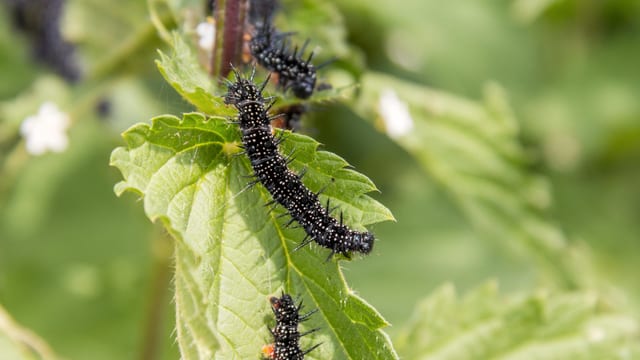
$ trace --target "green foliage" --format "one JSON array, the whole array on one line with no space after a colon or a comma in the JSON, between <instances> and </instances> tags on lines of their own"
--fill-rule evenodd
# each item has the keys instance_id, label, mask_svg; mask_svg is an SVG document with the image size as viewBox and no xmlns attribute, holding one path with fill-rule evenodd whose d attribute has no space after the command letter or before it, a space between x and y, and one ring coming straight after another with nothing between
<instances>
[{"instance_id":1,"label":"green foliage","mask_svg":"<svg viewBox=\"0 0 640 360\"><path fill-rule=\"evenodd\" d=\"M336 3L314 0L297 1L285 0L282 13L276 17L276 25L284 31L291 31L296 28L295 42L300 43L312 35L311 44L314 48L314 58L319 59L319 63L330 60L336 60L339 64L332 64L331 68L343 67L354 73L360 73L364 65L364 59L361 52L347 41L347 33L345 20L341 12L336 7ZM330 68L324 68L321 72L330 70Z\"/></svg>"},{"instance_id":2,"label":"green foliage","mask_svg":"<svg viewBox=\"0 0 640 360\"><path fill-rule=\"evenodd\" d=\"M485 233L487 237L498 239L538 263L538 269L547 272L549 281L556 282L561 286L573 288L583 285L587 281L589 268L585 268L574 258L582 256L569 243L562 231L544 217L544 212L550 201L549 191L544 180L526 168L528 161L518 139L519 131L501 90L493 85L488 88L486 104L476 103L376 73L370 73L363 78L362 93L356 106L364 118L377 119L381 128L400 120L384 113L381 106L384 91L395 91L408 107L414 128L405 135L393 138L397 143L404 148L453 196L472 223Z\"/></svg>"},{"instance_id":3,"label":"green foliage","mask_svg":"<svg viewBox=\"0 0 640 360\"><path fill-rule=\"evenodd\" d=\"M640 359L638 260L639 52L637 44L640 6L631 1L513 0L508 2L410 1L394 4L379 0L335 2L283 0L276 16L277 27L294 32L290 41L299 45L307 38L317 61L337 60L319 71L319 81L334 87L314 93L304 128L373 179L384 192L380 196L400 220L370 227L379 236L372 255L352 262L325 260L328 250L313 245L293 252L305 233L283 227L282 208L270 213L263 206L271 198L260 185L247 189L251 167L239 151L239 129L226 120L235 115L232 107L224 106L222 79L212 79L203 50L195 51L195 26L204 19L202 0L65 0L62 35L75 45L84 76L78 83L67 83L33 60L30 38L14 30L10 12L0 14L0 359L258 358L273 322L267 296L287 291L305 302L305 310L319 309L301 329L321 328L302 340L303 348L322 343L308 359L388 359L398 357L385 333L396 334L394 345L403 359ZM365 194L377 190L369 178L349 168L347 162L333 153L318 150L318 141L287 132L281 153L295 153L294 172L307 171L303 182L315 192L328 185L322 196L345 212L347 223L358 228L394 219L386 208ZM25 151L19 128L25 117L35 114L42 102L53 101L71 115L70 149L36 158ZM408 134L389 138L370 130L373 126L387 132L380 98L391 90L408 107L414 127ZM112 148L112 161L125 179L116 185L116 193L137 192L148 218L164 226L174 236L171 242L156 233L132 195L122 201L112 196L111 185L122 179L105 165ZM455 283L461 289L476 288L462 298L447 284L419 304L408 324L402 322L415 301L440 282ZM301 102L268 83L267 93L277 99L272 111ZM506 294L517 289L518 296L501 296L493 283L475 288L482 278L498 276ZM348 109L330 103L353 100ZM94 111L102 99L108 111ZM173 311L168 288L175 289Z\"/></svg>"},{"instance_id":4,"label":"green foliage","mask_svg":"<svg viewBox=\"0 0 640 360\"><path fill-rule=\"evenodd\" d=\"M348 289L337 263L324 261L326 254L306 248L296 252L292 251L305 235L299 230L293 231L283 228L282 221L262 207L255 209L255 204L268 202L269 196L261 187L261 195L244 187L251 170L246 160L237 157L239 138L238 130L219 117L229 115L230 107L224 106L220 98L212 95L220 87L211 84L187 45L178 35L174 35L174 53L172 57L161 53L158 68L167 81L188 101L202 112L217 115L209 119L195 113L185 115L182 120L169 116L155 118L151 127L139 124L123 134L129 147L116 149L110 162L121 170L125 180L116 186L117 194L130 190L145 196L145 211L151 220L161 219L177 239L175 276L178 341L184 358L209 358L216 348L215 356L246 358L254 355L265 337L264 321L257 310L267 308L266 296L279 289L295 294L304 294L305 303L319 309L332 334L312 356L359 358L363 357L394 358L394 353L385 335L379 329L387 324L377 312ZM320 200L328 199L343 211L346 222L360 227L393 218L389 210L363 193L376 190L370 179L347 168L348 164L337 155L317 150L318 143L307 137L289 133L280 148L283 153L295 153L295 160L290 164L294 171L306 170L305 181L312 191L324 190ZM332 99L335 89L313 97L316 102ZM239 322L249 326L238 327Z\"/></svg>"},{"instance_id":5,"label":"green foliage","mask_svg":"<svg viewBox=\"0 0 640 360\"><path fill-rule=\"evenodd\" d=\"M173 48L172 55L167 55L160 51L160 60L155 61L159 70L165 79L183 98L200 111L214 116L231 116L235 113L231 107L224 106L221 96L225 91L222 80L215 84L199 63L188 44L175 32L172 40ZM344 87L315 92L306 104L323 104L345 97L343 93L353 86ZM275 105L274 111L281 107L297 104L301 101L290 94L273 93L273 96L279 100Z\"/></svg>"},{"instance_id":6,"label":"green foliage","mask_svg":"<svg viewBox=\"0 0 640 360\"><path fill-rule=\"evenodd\" d=\"M587 292L553 293L541 291L528 295L505 298L498 294L496 283L488 283L477 288L461 298L457 296L452 285L443 286L418 305L408 324L399 337L396 343L401 356L406 359L508 359L512 360L555 359L634 359L640 356L640 329L633 319L610 308L596 294Z\"/></svg>"},{"instance_id":7,"label":"green foliage","mask_svg":"<svg viewBox=\"0 0 640 360\"><path fill-rule=\"evenodd\" d=\"M312 340L324 343L311 357L320 358L395 358L394 353L386 337L379 329L387 324L375 310L348 289L336 261L325 262L327 251L310 247L292 252L304 236L302 229L284 229L280 210L269 213L265 205L271 197L261 186L246 189L247 177L251 172L247 159L236 156L239 130L225 121L194 113L184 115L183 119L167 116L155 117L151 126L142 124L134 126L124 134L128 148L118 148L113 152L111 163L120 169L125 180L116 186L116 193L132 190L144 196L144 209L151 220L161 219L176 239L175 274L178 339L184 359L227 358L253 358L269 336L264 319L270 312L266 296L283 291L300 295L308 308L316 308L320 311L305 326L323 328L323 333ZM348 164L336 155L316 149L318 144L310 138L296 134L287 134L282 150L295 149L297 157L291 166L295 169L308 168L305 180L312 191L317 191L325 184L330 183L323 196L344 210L347 223L365 225L394 218L384 207L364 194L376 189L366 177L346 168Z\"/></svg>"},{"instance_id":8,"label":"green foliage","mask_svg":"<svg viewBox=\"0 0 640 360\"><path fill-rule=\"evenodd\" d=\"M573 246L559 228L547 219L545 212L550 200L549 190L537 175L527 167L528 161L518 139L519 131L501 89L494 85L487 88L485 103L478 104L372 72L364 76L361 96L355 106L364 117L377 120L377 125L406 150L451 194L472 223L487 236L499 240L535 261L537 269L547 275L545 285L565 289L587 288L610 289L597 276L594 266L580 248ZM506 358L511 359L574 359L631 358L638 353L639 326L637 320L625 313L603 309L598 295L581 293L544 296L536 293L509 305L498 302L496 290L490 287L481 288L458 304L451 287L446 287L419 307L412 326L406 329L400 344L400 354L410 359ZM414 127L402 135L394 135L388 130L395 122L402 121L402 106L406 106ZM399 103L393 114L384 109L383 97L391 91L398 93ZM603 294L602 299L611 300L611 294Z\"/></svg>"}]
</instances>

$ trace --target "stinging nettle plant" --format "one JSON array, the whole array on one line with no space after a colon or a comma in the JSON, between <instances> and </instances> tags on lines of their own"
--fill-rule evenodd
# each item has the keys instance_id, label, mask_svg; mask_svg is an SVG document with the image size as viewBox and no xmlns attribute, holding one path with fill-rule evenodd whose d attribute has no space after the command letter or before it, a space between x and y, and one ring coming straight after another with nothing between
<instances>
[{"instance_id":1,"label":"stinging nettle plant","mask_svg":"<svg viewBox=\"0 0 640 360\"><path fill-rule=\"evenodd\" d=\"M198 111L180 116L164 115L156 117L149 124L137 124L123 134L127 146L114 150L110 163L122 172L124 180L116 185L116 192L133 191L143 196L145 213L153 221L161 221L175 239L175 292L177 335L182 357L186 359L233 358L256 358L269 339L269 296L282 291L301 297L308 308L317 309L317 315L301 326L302 330L321 327L308 341L323 344L305 357L322 359L333 358L397 358L388 338L381 330L387 323L378 312L350 290L341 272L338 259L327 260L327 251L313 245L295 250L306 236L302 229L286 226L285 211L279 206L272 209L266 206L272 198L263 186L248 187L253 170L240 148L240 129L230 121L236 111L223 103L221 96L226 90L223 80L231 68L229 63L241 67L241 54L237 51L244 32L239 25L246 17L243 2L227 1L215 5L216 38L209 75L197 60L190 45L177 32L172 36L173 55L160 54L157 65L164 78ZM365 194L377 189L367 177L352 170L342 158L329 152L318 150L318 142L306 136L287 132L281 139L279 149L282 154L293 154L288 165L295 173L305 173L304 184L321 199L339 208L345 223L362 228L367 225L393 219L389 210ZM327 90L309 101L325 101L339 96L339 90ZM283 105L300 102L277 90L269 90L273 96L284 96Z\"/></svg>"},{"instance_id":2,"label":"stinging nettle plant","mask_svg":"<svg viewBox=\"0 0 640 360\"><path fill-rule=\"evenodd\" d=\"M110 163L119 169L124 179L114 187L118 195L130 190L142 196L145 213L153 221L162 223L175 240L175 294L177 338L182 359L259 359L263 346L272 340L268 329L274 325L268 297L285 292L303 300L306 308L318 311L301 325L301 332L321 329L301 340L303 349L321 344L304 358L314 359L399 359L383 328L390 324L371 306L350 289L340 269L341 255L327 261L328 250L312 244L294 251L306 235L303 229L285 226L288 220L283 207L267 208L272 196L260 185L249 187L253 170L241 147L241 131L232 121L237 115L236 110L222 101L232 64L242 69L250 6L249 1L215 1L214 12L215 38L210 57L198 55L186 29L164 34L172 49L171 55L160 52L156 65L168 83L196 109L192 113L159 116L130 128L123 135L126 145L113 150ZM517 127L509 115L497 90L490 93L486 104L473 103L369 71L360 79L361 91L352 108L364 118L378 123L384 115L377 102L391 86L406 103L416 129L409 134L391 137L452 194L479 231L490 220L502 219L499 236L510 237L533 258L550 278L558 279L553 291L537 291L522 297L500 298L494 283L483 284L460 300L448 284L421 303L396 342L401 357L408 359L581 359L626 358L638 354L636 321L612 307L583 282L587 268L554 261L574 252L555 227L528 211L531 207L519 185L531 183L534 176L522 168L522 152L517 143ZM297 174L304 172L304 185L344 213L344 222L362 231L368 225L394 219L389 210L366 194L377 190L367 177L355 171L338 155L318 149L319 143L307 136L277 129L276 136L281 135L280 154L294 154L288 167ZM304 102L282 87L268 84L266 94L277 99L273 109L345 99L349 87L316 91ZM309 1L299 6L325 20L336 15L319 2ZM384 261L384 254L377 254L374 246L374 261ZM259 68L257 78L266 78L267 71ZM552 232L554 243L545 237ZM453 153L457 161L447 158Z\"/></svg>"}]
</instances>

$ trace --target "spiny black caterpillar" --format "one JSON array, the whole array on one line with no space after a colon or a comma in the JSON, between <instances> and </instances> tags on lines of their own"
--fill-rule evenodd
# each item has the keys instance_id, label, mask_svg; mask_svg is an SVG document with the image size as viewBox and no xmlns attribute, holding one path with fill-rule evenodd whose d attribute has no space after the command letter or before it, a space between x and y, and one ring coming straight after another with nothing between
<instances>
[{"instance_id":1,"label":"spiny black caterpillar","mask_svg":"<svg viewBox=\"0 0 640 360\"><path fill-rule=\"evenodd\" d=\"M331 216L329 202L323 207L318 198L318 194L311 191L300 181L304 174L297 175L287 168L288 162L279 152L277 146L280 142L273 137L270 123L275 117L268 116L268 111L273 104L261 96L268 79L259 86L254 84L254 73L248 78L243 78L235 69L236 82L228 81L228 92L225 97L225 103L234 105L238 111L238 123L242 133L243 146L254 171L255 183L260 182L268 191L274 199L267 205L279 204L284 207L292 218L287 225L297 221L307 234L296 250L314 241L319 245L332 250L329 259L335 254L342 254L348 258L353 251L368 254L373 248L374 236L369 232L358 232L344 225L342 213L339 220Z\"/></svg>"},{"instance_id":2,"label":"spiny black caterpillar","mask_svg":"<svg viewBox=\"0 0 640 360\"><path fill-rule=\"evenodd\" d=\"M278 75L278 83L285 89L291 89L294 95L299 98L304 99L309 98L312 94L314 90L316 82L316 69L311 62L313 55L312 51L306 60L302 58L308 42L305 43L300 50L296 47L291 51L287 38L290 34L288 33L278 33L269 20L265 20L264 22L256 26L255 34L252 37L249 45L250 51L254 59L262 66Z\"/></svg>"},{"instance_id":3,"label":"spiny black caterpillar","mask_svg":"<svg viewBox=\"0 0 640 360\"><path fill-rule=\"evenodd\" d=\"M301 337L317 331L318 328L312 329L303 333L299 333L298 325L309 318L316 310L301 315L302 301L296 306L290 295L282 293L281 297L271 297L270 300L272 310L275 316L276 324L273 329L269 329L274 339L273 343L264 346L262 349L263 356L272 360L303 360L305 355L321 345L317 344L308 349L304 350L300 349L299 340Z\"/></svg>"}]
</instances>

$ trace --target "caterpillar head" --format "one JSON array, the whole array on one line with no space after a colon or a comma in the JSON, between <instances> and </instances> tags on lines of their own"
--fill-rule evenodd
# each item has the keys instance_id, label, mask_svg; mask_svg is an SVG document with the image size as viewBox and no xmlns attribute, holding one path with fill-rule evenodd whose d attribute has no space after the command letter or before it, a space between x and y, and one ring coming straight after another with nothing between
<instances>
[{"instance_id":1,"label":"caterpillar head","mask_svg":"<svg viewBox=\"0 0 640 360\"><path fill-rule=\"evenodd\" d=\"M228 91L224 99L225 104L231 104L236 105L242 102L255 102L264 103L265 101L262 96L262 92L269 80L270 74L261 85L255 85L254 80L256 70L254 66L249 77L245 78L241 75L237 69L232 65L232 70L237 81L233 82L226 80Z\"/></svg>"},{"instance_id":2,"label":"caterpillar head","mask_svg":"<svg viewBox=\"0 0 640 360\"><path fill-rule=\"evenodd\" d=\"M372 252L373 245L375 238L373 234L369 232L362 233L358 233L355 237L356 248L355 251L365 254Z\"/></svg>"},{"instance_id":3,"label":"caterpillar head","mask_svg":"<svg viewBox=\"0 0 640 360\"><path fill-rule=\"evenodd\" d=\"M316 79L316 75L315 70L312 65L307 63L305 71L298 76L296 81L290 82L289 81L289 85L292 91L295 96L302 99L306 99L310 97L313 93L315 87Z\"/></svg>"},{"instance_id":4,"label":"caterpillar head","mask_svg":"<svg viewBox=\"0 0 640 360\"><path fill-rule=\"evenodd\" d=\"M237 104L243 101L261 101L262 99L260 88L257 87L253 82L243 78L237 78L236 82L228 83L228 91L224 99L225 104Z\"/></svg>"}]
</instances>

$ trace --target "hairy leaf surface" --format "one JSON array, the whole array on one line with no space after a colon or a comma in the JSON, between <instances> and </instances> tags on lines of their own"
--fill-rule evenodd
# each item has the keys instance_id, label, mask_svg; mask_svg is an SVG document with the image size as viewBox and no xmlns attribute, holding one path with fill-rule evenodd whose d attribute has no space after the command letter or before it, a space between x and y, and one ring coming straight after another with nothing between
<instances>
[{"instance_id":1,"label":"hairy leaf surface","mask_svg":"<svg viewBox=\"0 0 640 360\"><path fill-rule=\"evenodd\" d=\"M118 195L127 190L142 194L145 211L151 220L162 220L176 239L176 297L178 340L184 359L244 359L257 357L262 345L270 341L268 327L273 325L267 297L284 291L303 298L307 310L317 308L319 312L303 325L307 330L319 326L322 330L302 339L303 348L322 343L320 347L309 354L310 358L393 359L395 355L386 336L381 330L387 323L373 308L349 290L336 261L325 261L329 251L312 245L295 252L294 248L304 237L304 230L283 227L288 217L280 218L282 208L269 213L265 205L271 197L261 185L246 188L252 171L246 157L238 154L239 129L226 121L193 113L180 119L170 115L153 118L152 125L138 124L123 134L128 146L115 149L110 162L122 172L124 180L115 187ZM317 150L318 143L306 136L287 133L282 148L283 153L296 149L292 169L308 169L303 181L315 192L328 185L320 200L329 199L345 213L345 221L352 226L362 226L393 218L387 209L365 194L376 189L368 178L347 168L347 163L337 155Z\"/></svg>"},{"instance_id":2,"label":"hairy leaf surface","mask_svg":"<svg viewBox=\"0 0 640 360\"><path fill-rule=\"evenodd\" d=\"M409 325L405 328L397 342L400 354L406 359L452 360L457 359L481 359L522 360L545 359L633 359L640 355L640 346L638 342L639 330L637 323L629 316L612 311L594 293L576 292L553 294L542 292L509 298L500 296L494 283L489 283L472 291L464 297L458 297L452 285L445 285L419 304L414 312Z\"/></svg>"}]
</instances>

